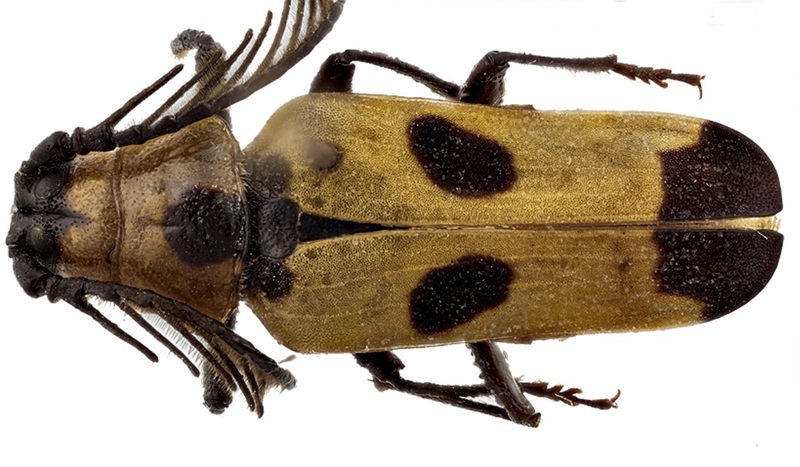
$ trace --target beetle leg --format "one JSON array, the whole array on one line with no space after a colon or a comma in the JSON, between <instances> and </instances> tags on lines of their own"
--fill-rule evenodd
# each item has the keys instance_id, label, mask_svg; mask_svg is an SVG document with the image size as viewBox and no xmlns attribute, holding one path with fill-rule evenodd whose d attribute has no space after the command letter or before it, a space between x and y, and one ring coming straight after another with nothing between
<instances>
[{"instance_id":1,"label":"beetle leg","mask_svg":"<svg viewBox=\"0 0 800 467\"><path fill-rule=\"evenodd\" d=\"M539 425L541 415L537 413L531 404L524 395L518 383L511 373L505 357L497 344L489 342L478 342L466 344L471 350L474 357L476 366L481 370L481 376L487 388L495 397L498 404L505 408L511 420L520 424L535 427Z\"/></svg>"},{"instance_id":2,"label":"beetle leg","mask_svg":"<svg viewBox=\"0 0 800 467\"><path fill-rule=\"evenodd\" d=\"M351 49L343 52L333 54L323 63L310 88L310 92L351 92L355 66L354 62L368 63L407 76L424 85L435 93L447 98L459 100L463 102L491 105L500 105L504 94L505 73L510 63L515 63L567 69L574 71L595 72L613 72L633 80L638 79L646 83L652 82L662 87L667 87L667 80L683 82L698 88L702 98L701 75L674 73L670 69L643 67L619 62L615 54L603 57L575 58L549 57L529 54L497 51L489 52L477 63L463 87L449 82L404 61L379 53Z\"/></svg>"},{"instance_id":3,"label":"beetle leg","mask_svg":"<svg viewBox=\"0 0 800 467\"><path fill-rule=\"evenodd\" d=\"M399 74L407 76L429 88L433 92L447 98L454 99L458 98L460 88L457 84L449 82L406 62L384 54L353 49L330 55L322 65L310 88L310 92L350 92L352 88L352 80L355 69L354 62L366 63L391 70Z\"/></svg>"},{"instance_id":4,"label":"beetle leg","mask_svg":"<svg viewBox=\"0 0 800 467\"><path fill-rule=\"evenodd\" d=\"M579 58L566 58L550 57L519 53L493 51L486 54L476 65L461 90L459 98L463 102L496 105L501 103L504 93L505 74L510 63L514 63L566 69L584 72L613 72L633 80L638 79L646 83L652 82L662 87L667 87L667 80L683 82L698 88L702 98L701 75L672 73L669 69L657 69L618 62L616 54L603 57Z\"/></svg>"},{"instance_id":5,"label":"beetle leg","mask_svg":"<svg viewBox=\"0 0 800 467\"><path fill-rule=\"evenodd\" d=\"M442 385L430 383L423 383L404 379L399 373L405 366L399 358L392 352L372 352L368 353L353 354L358 363L372 374L373 381L377 389L382 391L389 389L427 399L493 416L507 420L511 420L507 412L502 407L478 402L470 398L487 395L486 386L472 386Z\"/></svg>"},{"instance_id":6,"label":"beetle leg","mask_svg":"<svg viewBox=\"0 0 800 467\"><path fill-rule=\"evenodd\" d=\"M551 386L545 382L521 382L510 376L507 364L502 354L495 344L486 342L469 344L486 384L470 385L445 385L412 381L402 377L399 372L406 366L393 352L378 352L354 354L357 362L371 373L376 388L380 390L392 390L443 403L535 427L539 420L538 413L533 412L529 403L523 402L525 397L521 393L565 403L571 406L581 405L604 410L615 408L619 392L613 397L602 399L584 399L578 396L582 390L558 385ZM502 406L477 402L474 398L494 396ZM517 390L513 388L512 382L517 385Z\"/></svg>"}]
</instances>

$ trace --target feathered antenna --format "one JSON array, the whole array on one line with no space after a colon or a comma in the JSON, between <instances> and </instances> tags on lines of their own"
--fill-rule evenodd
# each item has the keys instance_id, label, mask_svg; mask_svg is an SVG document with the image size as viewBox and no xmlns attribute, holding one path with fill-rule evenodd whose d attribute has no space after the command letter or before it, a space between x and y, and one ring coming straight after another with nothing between
<instances>
[{"instance_id":1,"label":"feathered antenna","mask_svg":"<svg viewBox=\"0 0 800 467\"><path fill-rule=\"evenodd\" d=\"M317 0L285 0L283 12L270 48L252 73L247 73L263 43L272 22L272 15L269 11L257 36L249 29L240 44L227 59L221 46L213 44L193 77L171 96L152 114L140 123L119 131L115 130L116 125L131 111L177 75L184 66L178 65L127 102L97 126L89 129L77 128L69 138L69 146L75 154L85 154L92 151L106 151L126 145L140 144L161 135L178 131L188 125L221 112L276 80L308 54L330 31L342 12L345 1Z\"/></svg>"}]
</instances>

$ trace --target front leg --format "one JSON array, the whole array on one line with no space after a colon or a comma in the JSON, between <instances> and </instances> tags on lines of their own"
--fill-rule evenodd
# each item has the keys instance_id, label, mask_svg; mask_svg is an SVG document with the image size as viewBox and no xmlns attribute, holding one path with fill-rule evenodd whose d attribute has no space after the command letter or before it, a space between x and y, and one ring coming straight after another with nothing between
<instances>
[{"instance_id":1,"label":"front leg","mask_svg":"<svg viewBox=\"0 0 800 467\"><path fill-rule=\"evenodd\" d=\"M333 54L323 63L310 88L310 92L352 92L352 80L355 70L355 62L368 63L379 67L388 69L397 73L411 78L427 87L435 93L450 99L457 99L460 89L457 84L449 82L406 62L384 54L357 50L348 50Z\"/></svg>"}]
</instances>

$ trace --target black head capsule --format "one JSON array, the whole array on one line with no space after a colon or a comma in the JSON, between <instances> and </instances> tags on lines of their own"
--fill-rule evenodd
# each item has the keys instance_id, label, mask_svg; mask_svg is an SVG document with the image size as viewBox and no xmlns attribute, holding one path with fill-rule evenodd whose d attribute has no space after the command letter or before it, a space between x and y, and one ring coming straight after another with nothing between
<instances>
[{"instance_id":1,"label":"black head capsule","mask_svg":"<svg viewBox=\"0 0 800 467\"><path fill-rule=\"evenodd\" d=\"M24 162L14 178L14 187L15 191L11 222L6 241L10 256L14 262L15 276L25 292L34 297L39 297L46 293L46 282L54 273L61 261L57 237L82 220L79 214L69 209L65 196L65 192L71 173L70 161L74 156L68 145L68 134L61 132L56 132L44 140L34 149L28 161Z\"/></svg>"}]
</instances>

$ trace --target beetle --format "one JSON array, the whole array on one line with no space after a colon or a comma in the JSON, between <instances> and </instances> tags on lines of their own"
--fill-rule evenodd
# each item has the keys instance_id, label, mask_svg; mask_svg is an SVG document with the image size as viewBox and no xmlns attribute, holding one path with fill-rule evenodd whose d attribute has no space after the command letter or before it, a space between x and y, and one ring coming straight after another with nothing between
<instances>
[{"instance_id":1,"label":"beetle","mask_svg":"<svg viewBox=\"0 0 800 467\"><path fill-rule=\"evenodd\" d=\"M522 392L607 409L616 399L582 400L575 391L514 380L496 344L592 333L658 329L712 320L744 304L765 285L777 264L782 241L774 215L781 210L780 186L772 164L751 140L719 124L670 114L542 112L530 108L502 107L503 79L509 63L526 63L588 71L608 71L660 84L672 79L700 87L700 77L618 63L615 57L564 59L501 52L486 54L463 86L453 85L402 61L376 53L350 50L330 56L313 82L312 93L289 102L271 117L261 134L242 151L231 135L225 109L276 79L320 42L341 13L343 2L312 2L303 20L286 20L305 10L304 1L284 10L281 25L294 24L295 30L280 29L273 47L285 47L276 60L268 56L247 78L239 77L264 39L270 19L255 37L249 33L228 59L209 35L187 30L173 43L176 53L198 48L198 71L188 85L153 116L123 131L113 130L122 117L178 73L175 68L94 129L54 134L39 145L17 173L14 215L7 241L18 280L28 294L63 300L91 316L154 360L155 354L100 315L86 299L89 295L113 302L200 373L191 359L139 315L156 315L173 327L202 358L207 407L218 413L228 406L233 388L241 389L251 408L261 415L263 394L270 386L292 388L293 376L232 331L232 317L240 299L245 300L279 342L301 353L348 352L371 373L376 385L535 426L540 419ZM391 349L468 342L485 383L463 387L415 383L399 376L403 365ZM450 100L442 101L350 94L354 62L371 63L410 76ZM474 401L481 395L494 395L497 405Z\"/></svg>"}]
</instances>

